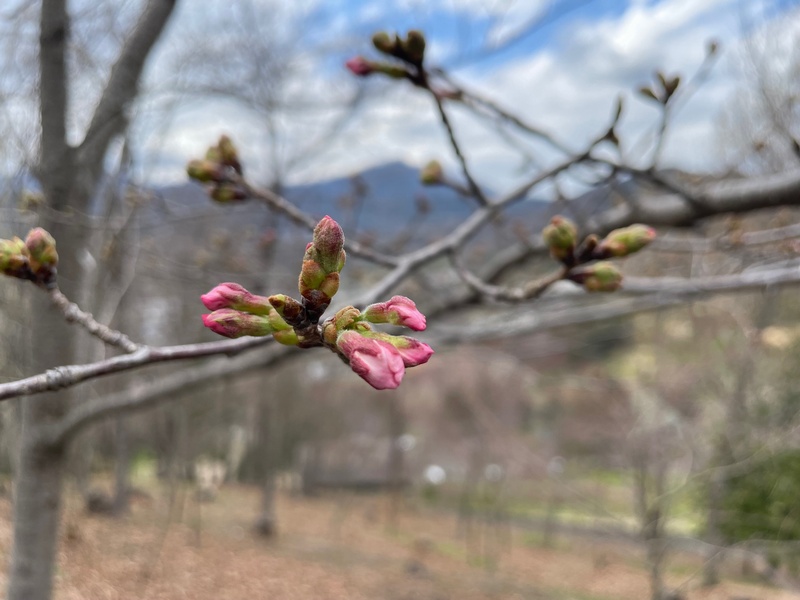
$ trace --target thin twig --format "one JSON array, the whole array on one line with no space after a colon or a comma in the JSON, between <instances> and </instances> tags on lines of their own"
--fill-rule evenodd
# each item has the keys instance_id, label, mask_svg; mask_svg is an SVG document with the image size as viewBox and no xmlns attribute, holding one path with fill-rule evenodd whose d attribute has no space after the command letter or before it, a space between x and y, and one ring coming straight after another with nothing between
<instances>
[{"instance_id":1,"label":"thin twig","mask_svg":"<svg viewBox=\"0 0 800 600\"><path fill-rule=\"evenodd\" d=\"M435 101L442 123L446 129L451 146L458 159L461 166L463 175L467 181L472 196L483 206L489 206L489 201L473 177L468 166L466 159L456 139L454 131L444 107L441 99L435 91L428 88Z\"/></svg>"},{"instance_id":2,"label":"thin twig","mask_svg":"<svg viewBox=\"0 0 800 600\"><path fill-rule=\"evenodd\" d=\"M133 342L128 336L96 321L91 314L80 309L77 304L70 301L57 287L48 291L51 301L63 314L67 322L75 323L79 325L92 335L109 345L117 347L127 353L134 353L143 346Z\"/></svg>"},{"instance_id":3,"label":"thin twig","mask_svg":"<svg viewBox=\"0 0 800 600\"><path fill-rule=\"evenodd\" d=\"M483 296L496 300L510 302L520 302L537 298L556 282L562 280L567 273L569 269L563 268L545 277L532 281L521 287L500 286L489 284L479 278L465 266L458 253L452 251L450 255L451 261L456 272L465 283Z\"/></svg>"}]
</instances>

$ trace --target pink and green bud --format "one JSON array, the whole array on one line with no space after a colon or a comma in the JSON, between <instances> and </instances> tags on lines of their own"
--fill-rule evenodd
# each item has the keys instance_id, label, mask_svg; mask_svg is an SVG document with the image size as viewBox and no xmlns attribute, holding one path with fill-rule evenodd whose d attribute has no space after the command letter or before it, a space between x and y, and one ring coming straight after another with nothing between
<instances>
[{"instance_id":1,"label":"pink and green bud","mask_svg":"<svg viewBox=\"0 0 800 600\"><path fill-rule=\"evenodd\" d=\"M187 173L190 178L203 183L210 182L216 182L222 180L224 176L220 163L209 160L199 160L195 159L190 161L187 165L186 169Z\"/></svg>"},{"instance_id":2,"label":"pink and green bud","mask_svg":"<svg viewBox=\"0 0 800 600\"><path fill-rule=\"evenodd\" d=\"M577 242L577 229L574 223L561 215L557 215L552 218L550 224L543 229L542 236L545 243L549 248L552 256L558 260L564 261L572 258L575 246Z\"/></svg>"},{"instance_id":3,"label":"pink and green bud","mask_svg":"<svg viewBox=\"0 0 800 600\"><path fill-rule=\"evenodd\" d=\"M56 249L56 243L51 234L42 228L34 228L26 235L25 245L27 250L29 265L31 271L35 277L35 280L40 283L50 283L55 281L56 268L58 263L58 255Z\"/></svg>"},{"instance_id":4,"label":"pink and green bud","mask_svg":"<svg viewBox=\"0 0 800 600\"><path fill-rule=\"evenodd\" d=\"M420 182L424 185L435 185L440 184L444 181L442 165L438 161L432 160L426 164L420 172Z\"/></svg>"},{"instance_id":5,"label":"pink and green bud","mask_svg":"<svg viewBox=\"0 0 800 600\"><path fill-rule=\"evenodd\" d=\"M355 75L361 77L365 77L370 75L375 72L374 63L361 56L355 56L346 61L344 66Z\"/></svg>"},{"instance_id":6,"label":"pink and green bud","mask_svg":"<svg viewBox=\"0 0 800 600\"><path fill-rule=\"evenodd\" d=\"M615 291L621 287L623 276L614 264L606 261L601 261L589 266L579 269L572 270L567 276L568 279L580 284L589 292L610 292Z\"/></svg>"},{"instance_id":7,"label":"pink and green bud","mask_svg":"<svg viewBox=\"0 0 800 600\"><path fill-rule=\"evenodd\" d=\"M205 307L212 311L227 308L258 315L269 315L273 310L269 302L268 298L252 294L239 284L230 282L220 284L207 293L201 296L201 300Z\"/></svg>"},{"instance_id":8,"label":"pink and green bud","mask_svg":"<svg viewBox=\"0 0 800 600\"><path fill-rule=\"evenodd\" d=\"M405 372L405 368L403 359L396 348L389 343L379 340L367 338L355 331L345 331L338 336L336 344L338 350L347 360L352 370L377 390L397 388L401 382Z\"/></svg>"},{"instance_id":9,"label":"pink and green bud","mask_svg":"<svg viewBox=\"0 0 800 600\"><path fill-rule=\"evenodd\" d=\"M255 315L225 308L225 309L216 310L209 314L202 315L203 324L216 333L225 337L232 338L247 336L264 336L273 333L273 329L267 317L262 315Z\"/></svg>"},{"instance_id":10,"label":"pink and green bud","mask_svg":"<svg viewBox=\"0 0 800 600\"><path fill-rule=\"evenodd\" d=\"M600 257L604 258L617 257L623 257L637 252L646 246L654 240L656 236L656 231L651 227L640 224L636 224L628 227L615 230L609 233L599 244L596 250L596 254Z\"/></svg>"},{"instance_id":11,"label":"pink and green bud","mask_svg":"<svg viewBox=\"0 0 800 600\"><path fill-rule=\"evenodd\" d=\"M362 319L372 323L387 323L404 326L416 331L423 331L426 327L426 321L425 317L417 308L415 303L407 297L401 296L395 296L385 302L369 305L363 312L361 316Z\"/></svg>"},{"instance_id":12,"label":"pink and green bud","mask_svg":"<svg viewBox=\"0 0 800 600\"><path fill-rule=\"evenodd\" d=\"M403 360L405 367L414 367L426 363L434 353L433 349L428 345L414 338L406 336L396 336L381 332L372 331L360 332L365 337L385 342L391 344L398 352Z\"/></svg>"},{"instance_id":13,"label":"pink and green bud","mask_svg":"<svg viewBox=\"0 0 800 600\"><path fill-rule=\"evenodd\" d=\"M339 272L344 264L343 250L344 240L343 230L335 220L326 215L316 226L313 233L313 246L316 250L317 254L316 258L320 265L326 273Z\"/></svg>"}]
</instances>

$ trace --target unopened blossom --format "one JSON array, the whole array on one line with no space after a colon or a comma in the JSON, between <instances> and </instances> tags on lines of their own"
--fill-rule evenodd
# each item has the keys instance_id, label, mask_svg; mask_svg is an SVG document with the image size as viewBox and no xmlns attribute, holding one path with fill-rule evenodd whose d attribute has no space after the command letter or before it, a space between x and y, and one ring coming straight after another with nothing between
<instances>
[{"instance_id":1,"label":"unopened blossom","mask_svg":"<svg viewBox=\"0 0 800 600\"><path fill-rule=\"evenodd\" d=\"M405 371L404 361L397 349L389 343L375 339L368 338L355 331L345 331L339 335L336 344L337 348L348 361L351 369L377 390L397 388L401 382Z\"/></svg>"},{"instance_id":2,"label":"unopened blossom","mask_svg":"<svg viewBox=\"0 0 800 600\"><path fill-rule=\"evenodd\" d=\"M362 314L364 320L374 323L387 323L404 326L416 331L422 331L426 329L426 318L417 308L415 303L410 299L400 295L392 297L389 301L369 305Z\"/></svg>"},{"instance_id":3,"label":"unopened blossom","mask_svg":"<svg viewBox=\"0 0 800 600\"><path fill-rule=\"evenodd\" d=\"M264 336L273 333L273 328L270 323L268 317L242 312L233 309L225 308L202 315L203 324L216 333L225 337L232 338L247 336Z\"/></svg>"},{"instance_id":4,"label":"unopened blossom","mask_svg":"<svg viewBox=\"0 0 800 600\"><path fill-rule=\"evenodd\" d=\"M646 225L638 224L637 224L611 231L599 244L596 251L599 257L605 258L618 257L623 257L637 252L646 246L654 240L656 236L656 232L653 228Z\"/></svg>"},{"instance_id":5,"label":"unopened blossom","mask_svg":"<svg viewBox=\"0 0 800 600\"><path fill-rule=\"evenodd\" d=\"M396 336L381 332L371 331L363 331L361 335L391 344L398 352L402 358L405 367L414 367L426 363L434 353L433 349L428 345L414 338L406 336Z\"/></svg>"},{"instance_id":6,"label":"unopened blossom","mask_svg":"<svg viewBox=\"0 0 800 600\"><path fill-rule=\"evenodd\" d=\"M345 64L346 68L352 72L355 76L364 77L374 73L374 68L373 64L362 56L355 56L346 61Z\"/></svg>"},{"instance_id":7,"label":"unopened blossom","mask_svg":"<svg viewBox=\"0 0 800 600\"><path fill-rule=\"evenodd\" d=\"M272 309L268 299L251 293L239 284L231 282L227 282L218 285L207 293L201 296L201 300L205 307L212 311L227 308L259 315L269 315Z\"/></svg>"}]
</instances>

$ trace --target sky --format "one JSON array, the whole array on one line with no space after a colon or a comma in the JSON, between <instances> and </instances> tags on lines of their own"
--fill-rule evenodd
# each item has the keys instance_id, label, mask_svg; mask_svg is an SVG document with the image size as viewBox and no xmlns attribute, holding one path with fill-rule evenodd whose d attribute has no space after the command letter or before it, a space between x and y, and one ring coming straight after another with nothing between
<instances>
[{"instance_id":1,"label":"sky","mask_svg":"<svg viewBox=\"0 0 800 600\"><path fill-rule=\"evenodd\" d=\"M368 40L374 31L424 30L428 42L427 63L442 67L466 88L479 92L555 136L576 152L608 125L617 97L623 96L625 108L619 132L627 159L645 165L660 115L655 105L634 91L652 80L655 69L690 80L703 62L711 39L720 44L719 57L705 83L673 112L660 166L707 172L724 168L720 113L746 83L741 67L748 40L775 34L786 23L800 21L800 0L397 0L393 2L358 0L307 0L288 3L271 0L252 0L254 15L283 20L275 35L292 55L276 96L283 102L267 128L264 114L227 99L209 98L182 108L167 125L142 127L143 146L148 153L147 178L162 184L184 180L182 166L224 131L238 142L253 177L266 181L280 154L286 183L302 183L349 175L393 160L419 167L435 158L457 174L457 165L430 98L405 82L356 79L343 68L343 61L356 54L378 59ZM496 125L482 121L455 106L452 111L457 136L478 179L492 190L503 191L530 173L530 167L497 131ZM538 165L551 164L564 156L530 139L519 137ZM177 40L196 16L179 12L170 33ZM352 114L342 107L361 90L368 93ZM344 115L348 115L331 137L322 135ZM162 67L159 77L169 80L172 75ZM313 141L324 136L325 144L314 145ZM240 85L254 85L251 78Z\"/></svg>"}]
</instances>

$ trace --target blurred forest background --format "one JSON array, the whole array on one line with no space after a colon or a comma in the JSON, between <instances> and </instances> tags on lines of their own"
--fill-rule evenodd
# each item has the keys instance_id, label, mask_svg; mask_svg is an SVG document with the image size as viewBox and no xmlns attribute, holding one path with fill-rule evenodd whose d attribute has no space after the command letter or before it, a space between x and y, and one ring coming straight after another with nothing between
<instances>
[{"instance_id":1,"label":"blurred forest background","mask_svg":"<svg viewBox=\"0 0 800 600\"><path fill-rule=\"evenodd\" d=\"M429 317L436 355L392 392L374 392L328 352L302 352L271 368L254 369L160 396L137 410L93 417L75 427L60 459L66 486L54 585L56 598L320 598L745 599L800 598L800 306L793 286L675 298L662 308L581 322L597 301L564 282L534 302L470 304L455 313L440 309L441 293L468 289L441 260L400 286ZM689 182L750 178L797 170L800 129L800 8L791 2L712 2L702 9L690 2L404 2L391 9L369 2L73 0L65 5L71 22L66 44L66 118L60 135L41 106L58 100L40 70L41 12L62 2L0 2L0 237L10 237L46 221L65 239L59 275L72 300L140 342L156 345L209 341L198 297L222 281L237 281L258 295L294 289L308 231L259 204L216 205L185 176L184 165L224 132L235 138L249 177L316 217L333 215L350 239L395 256L437 240L475 210L457 189L422 185L420 168L438 158L447 173L460 174L431 104L395 81L355 78L341 66L353 53L367 53L373 30L424 29L432 62L577 149L603 129L619 93L631 118L618 133L630 158L651 157L661 176ZM712 217L678 230L659 229L659 241L623 263L626 276L702 278L798 265L799 209L783 208ZM583 219L658 192L646 181L600 177L589 168L533 192L468 243L464 256L471 265L487 265L511 245L533 238L557 212ZM107 356L88 336L40 317L35 290L5 279L0 287L0 382L16 380L56 364L88 362ZM503 120L458 109L454 118L477 177L499 192L553 161L550 144L512 132ZM42 400L22 397L0 403L0 563L11 564L13 502L20 463L26 402L63 418ZM173 375L185 366L168 363L82 384L69 392L71 406L112 397ZM642 92L658 68L691 82L661 148L659 118ZM576 64L599 53L610 83L541 81L537 66L569 53ZM340 294L355 295L380 279L381 268L349 255ZM121 100L107 94L128 49L143 63ZM525 282L553 267L546 256L505 271L505 282ZM542 322L517 331L500 323L538 311ZM159 23L137 49L129 43L148 15ZM662 45L653 48L643 39L642 23L652 25ZM53 175L57 169L76 174L66 188Z\"/></svg>"}]
</instances>

